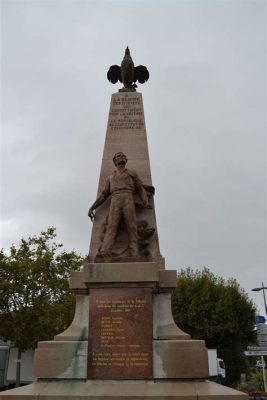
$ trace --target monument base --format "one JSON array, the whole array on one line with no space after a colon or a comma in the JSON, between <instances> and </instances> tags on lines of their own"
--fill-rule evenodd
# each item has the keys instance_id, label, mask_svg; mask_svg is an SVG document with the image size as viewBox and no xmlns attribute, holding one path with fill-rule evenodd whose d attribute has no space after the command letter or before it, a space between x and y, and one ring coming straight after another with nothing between
<instances>
[{"instance_id":1,"label":"monument base","mask_svg":"<svg viewBox=\"0 0 267 400\"><path fill-rule=\"evenodd\" d=\"M140 400L144 399L157 400L247 400L248 396L244 393L229 388L209 381L126 381L65 381L38 381L29 385L3 392L0 393L0 400L11 400L20 399L27 400L109 400L113 399L120 400Z\"/></svg>"}]
</instances>

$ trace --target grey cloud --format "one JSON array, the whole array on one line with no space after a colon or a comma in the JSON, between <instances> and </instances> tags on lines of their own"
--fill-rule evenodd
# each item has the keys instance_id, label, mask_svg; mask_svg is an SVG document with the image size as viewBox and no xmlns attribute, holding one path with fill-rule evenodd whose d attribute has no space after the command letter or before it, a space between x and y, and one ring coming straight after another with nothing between
<instances>
[{"instance_id":1,"label":"grey cloud","mask_svg":"<svg viewBox=\"0 0 267 400\"><path fill-rule=\"evenodd\" d=\"M85 255L88 250L91 225L86 215L88 205L95 199L109 109L110 95L119 89L106 81L106 72L111 64L119 64L125 47L129 44L135 64L146 64L150 72L150 81L139 88L143 95L153 181L156 188L156 208L162 255L166 257L168 268L209 266L214 272L225 277L235 277L264 311L261 294L252 294L250 289L259 285L266 277L266 208L265 99L264 2L208 2L204 1L156 2L26 1L3 1L3 30L2 91L3 106L2 119L3 136L1 153L2 165L2 246L6 249L21 237L36 233L50 225L57 226L59 239L69 249L73 248Z\"/></svg>"}]
</instances>

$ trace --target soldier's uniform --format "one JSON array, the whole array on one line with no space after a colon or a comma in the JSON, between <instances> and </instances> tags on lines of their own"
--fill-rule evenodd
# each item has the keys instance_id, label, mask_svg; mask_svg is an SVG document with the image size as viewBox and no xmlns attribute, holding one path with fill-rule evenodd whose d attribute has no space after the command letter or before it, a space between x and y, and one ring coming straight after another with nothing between
<instances>
[{"instance_id":1,"label":"soldier's uniform","mask_svg":"<svg viewBox=\"0 0 267 400\"><path fill-rule=\"evenodd\" d=\"M125 168L121 171L116 170L113 174L108 177L104 189L101 194L105 199L111 194L111 202L108 219L108 224L107 228L100 251L100 255L110 255L118 229L118 227L121 217L123 216L125 221L129 240L129 249L131 256L135 257L138 256L138 250L137 229L136 216L133 191L138 190L144 205L147 205L148 201L146 192L140 179L136 173Z\"/></svg>"}]
</instances>

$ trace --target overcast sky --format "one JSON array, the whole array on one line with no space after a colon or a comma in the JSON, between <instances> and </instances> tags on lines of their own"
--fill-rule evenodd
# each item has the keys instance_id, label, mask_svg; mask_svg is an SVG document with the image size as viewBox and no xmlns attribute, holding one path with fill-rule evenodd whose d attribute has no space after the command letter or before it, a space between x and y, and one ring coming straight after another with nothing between
<instances>
[{"instance_id":1,"label":"overcast sky","mask_svg":"<svg viewBox=\"0 0 267 400\"><path fill-rule=\"evenodd\" d=\"M155 203L161 251L169 270L189 266L196 268L209 267L212 272L225 278L236 278L258 306L260 313L264 314L262 292L252 293L251 288L261 286L262 280L267 285L266 240L266 50L265 44L266 3L262 1L63 1L18 1L2 1L2 77L1 208L1 247L7 250L12 243L17 244L21 237L36 234L50 226L56 226L59 239L67 250L75 249L83 255L88 253L91 230L91 223L87 216L87 208L95 201L111 96L121 86L109 84L105 76L110 65L120 64L127 44L136 65L145 64L150 72L150 80L138 88L143 97L153 182L156 189Z\"/></svg>"}]
</instances>

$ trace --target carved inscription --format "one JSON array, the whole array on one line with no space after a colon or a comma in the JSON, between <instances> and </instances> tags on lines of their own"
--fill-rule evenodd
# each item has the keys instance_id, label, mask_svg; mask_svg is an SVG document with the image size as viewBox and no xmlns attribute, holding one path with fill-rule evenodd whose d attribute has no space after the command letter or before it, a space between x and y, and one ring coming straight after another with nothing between
<instances>
[{"instance_id":1,"label":"carved inscription","mask_svg":"<svg viewBox=\"0 0 267 400\"><path fill-rule=\"evenodd\" d=\"M124 97L113 98L110 112L109 121L109 129L113 132L124 130L135 130L144 129L144 119L143 108L139 97L134 97L125 93Z\"/></svg>"},{"instance_id":2,"label":"carved inscription","mask_svg":"<svg viewBox=\"0 0 267 400\"><path fill-rule=\"evenodd\" d=\"M90 294L89 334L88 375L88 379L139 379L152 378L152 293L151 289L127 288L108 288L106 289L91 289Z\"/></svg>"}]
</instances>

